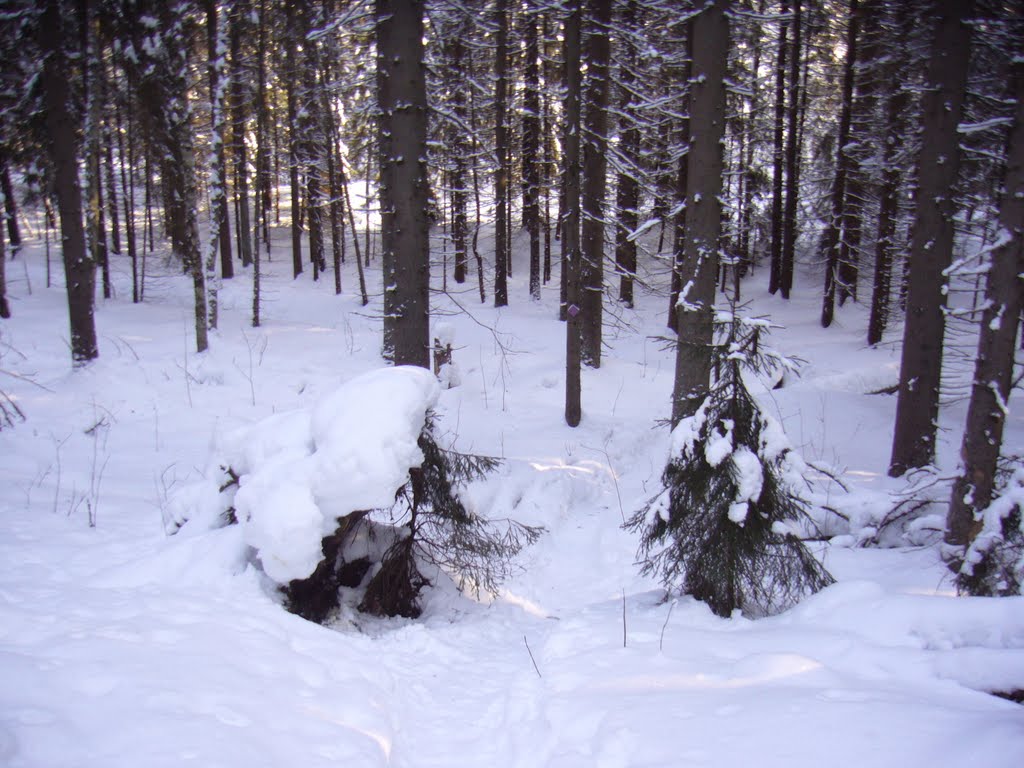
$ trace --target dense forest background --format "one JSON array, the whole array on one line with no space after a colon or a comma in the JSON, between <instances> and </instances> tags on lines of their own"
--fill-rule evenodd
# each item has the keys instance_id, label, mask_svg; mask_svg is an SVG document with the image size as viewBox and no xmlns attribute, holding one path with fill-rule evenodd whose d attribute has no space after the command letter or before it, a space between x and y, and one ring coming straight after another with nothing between
<instances>
[{"instance_id":1,"label":"dense forest background","mask_svg":"<svg viewBox=\"0 0 1024 768\"><path fill-rule=\"evenodd\" d=\"M798 269L816 276L821 326L830 327L849 302L869 306L865 344L903 344L890 475L926 470L934 461L938 409L950 398L970 399L959 476L952 484L945 539L953 566L976 562L1019 526L1019 508L996 519L975 551L986 510L1018 460L1001 449L1021 318L1024 20L1020 2L631 0L360 2L89 0L4 1L0 7L0 161L5 217L0 266L17 260L27 210L42 212L47 236L60 248L67 288L72 361L82 366L99 355L94 304L112 297L111 264L130 265L132 302L145 302L147 263L163 241L194 286L195 348L209 347L223 280L252 281L252 325L261 325L261 269L268 259L289 259L293 271L380 305L383 355L398 365L431 363L430 290L499 306L539 299L541 287L558 280L566 344L565 422L574 427L581 420L581 367L601 367L604 333L634 301L636 287L663 292L665 333L677 351L671 424L693 417L721 377L714 306L741 307L750 282L765 283L780 302L791 298ZM963 588L984 593L1020 591L1007 570L993 564L991 580L961 569ZM508 291L515 238L528 242L528 294ZM271 251L271 228L290 230L290 249ZM358 266L358 285L341 285L342 263ZM381 271L382 295L370 296L366 271ZM0 317L11 314L0 268Z\"/></svg>"}]
</instances>

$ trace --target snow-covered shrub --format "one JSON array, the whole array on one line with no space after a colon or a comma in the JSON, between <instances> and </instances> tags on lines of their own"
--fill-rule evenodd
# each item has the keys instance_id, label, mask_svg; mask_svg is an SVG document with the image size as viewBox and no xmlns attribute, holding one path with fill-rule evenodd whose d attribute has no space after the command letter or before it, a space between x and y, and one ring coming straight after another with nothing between
<instances>
[{"instance_id":1,"label":"snow-covered shrub","mask_svg":"<svg viewBox=\"0 0 1024 768\"><path fill-rule=\"evenodd\" d=\"M972 595L983 596L999 596L1020 595L1024 577L1024 487L1024 469L1017 468L1012 473L1001 493L983 512L982 529L968 548L957 577L959 591Z\"/></svg>"},{"instance_id":2,"label":"snow-covered shrub","mask_svg":"<svg viewBox=\"0 0 1024 768\"><path fill-rule=\"evenodd\" d=\"M491 591L511 567L511 558L539 531L507 521L496 526L469 511L458 497L458 487L492 469L496 461L443 450L437 445L431 414L440 392L436 378L423 368L405 366L376 370L345 383L311 409L278 414L225 438L214 459L217 470L199 482L180 489L167 503L172 530L206 529L236 523L266 575L280 586L290 609L312 620L323 621L338 604L338 590L348 586L362 596L362 609L389 615L416 615L419 590L428 583L422 569L431 564L449 570L459 583Z\"/></svg>"},{"instance_id":3,"label":"snow-covered shrub","mask_svg":"<svg viewBox=\"0 0 1024 768\"><path fill-rule=\"evenodd\" d=\"M658 576L669 590L680 590L706 602L717 615L728 616L737 608L752 616L772 614L788 608L802 597L831 583L832 579L798 538L806 507L796 492L790 473L790 447L779 424L761 411L742 380L742 370L761 370L768 365L786 363L758 345L763 322L741 319L735 313L717 318L724 341L715 347L717 377L695 415L682 419L673 431L669 460L661 478L663 489L627 522L628 528L642 535L638 556L644 574Z\"/></svg>"}]
</instances>

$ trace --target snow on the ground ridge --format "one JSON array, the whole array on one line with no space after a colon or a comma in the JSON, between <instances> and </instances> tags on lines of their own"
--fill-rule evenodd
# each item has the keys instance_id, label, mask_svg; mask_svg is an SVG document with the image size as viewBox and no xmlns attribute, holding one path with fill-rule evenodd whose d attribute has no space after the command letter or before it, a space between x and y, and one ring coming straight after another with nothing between
<instances>
[{"instance_id":1,"label":"snow on the ground ridge","mask_svg":"<svg viewBox=\"0 0 1024 768\"><path fill-rule=\"evenodd\" d=\"M0 436L0 766L15 768L151 766L486 766L496 768L666 766L1016 766L1024 764L1024 708L984 691L1024 689L1024 602L957 598L933 546L884 550L816 545L838 583L777 618L722 620L688 597L663 602L657 585L636 575L634 539L621 522L654 493L671 445L665 426L673 363L656 337L663 335L665 297L640 293L637 310L614 309L603 368L583 371L584 422L574 431L562 423L564 334L556 320L557 282L546 288L541 303L527 300L526 269L514 271L509 308L479 305L472 288L456 297L474 316L444 316L462 384L438 393L415 373L406 397L392 398L383 385L343 398L346 383L380 376L379 297L365 311L352 293L334 296L332 281L293 280L283 247L266 266L264 328L249 328L249 281L245 271L221 291L221 323L205 356L192 353L190 287L175 270L155 271L145 305L131 306L126 274L114 261L117 297L96 308L102 358L82 371L68 369L64 293L44 287L42 246L23 249L33 284L11 283L14 317L0 326L1 387L19 402L29 420ZM519 556L524 569L487 605L437 589L426 596L420 621L353 619L332 630L283 612L270 579L247 548L244 526L167 537L168 500L212 471L223 456L280 468L253 496L254 508L298 507L286 489L305 472L333 484L320 459L356 460L362 428L341 434L330 425L370 417L372 405L400 400L416 407L392 413L398 433L435 399L441 443L505 459L493 478L470 488L474 509L548 528L541 540ZM828 333L817 328L816 289L798 285L788 306L751 285L752 310L784 325L768 343L807 360L802 374L758 395L805 459L844 470L851 495L827 485L830 502L870 520L894 482L885 476L895 398L871 393L891 382L898 350L864 348L858 306L842 308ZM945 411L940 457L954 457L963 405ZM313 493L319 516L334 514L328 499L340 486ZM414 441L382 441L389 450L413 451ZM1021 445L1018 417L1009 424L1008 439ZM362 470L333 467L352 485ZM355 266L348 264L342 284L355 286ZM368 469L397 466L377 456ZM453 309L439 294L436 309Z\"/></svg>"},{"instance_id":2,"label":"snow on the ground ridge","mask_svg":"<svg viewBox=\"0 0 1024 768\"><path fill-rule=\"evenodd\" d=\"M425 424L427 413L436 402L441 388L431 372L420 367L402 366L371 371L348 381L308 409L277 414L247 428L239 428L223 439L204 478L175 492L167 503L174 527L219 527L217 517L233 506L243 541L253 549L265 573L278 584L310 577L322 557L321 540L335 532L338 519L357 511L391 506L396 492L407 482L409 469L422 463L422 453L417 442ZM229 471L235 475L231 482L224 483Z\"/></svg>"}]
</instances>

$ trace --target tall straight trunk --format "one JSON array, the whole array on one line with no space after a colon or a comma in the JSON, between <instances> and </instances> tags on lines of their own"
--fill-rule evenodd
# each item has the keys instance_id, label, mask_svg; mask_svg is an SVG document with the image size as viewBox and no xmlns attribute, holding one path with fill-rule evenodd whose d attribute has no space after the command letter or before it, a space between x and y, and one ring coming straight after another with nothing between
<instances>
[{"instance_id":1,"label":"tall straight trunk","mask_svg":"<svg viewBox=\"0 0 1024 768\"><path fill-rule=\"evenodd\" d=\"M336 135L337 131L336 117L328 93L327 82L329 78L329 70L325 69L321 74L321 104L323 139L326 151L328 194L329 198L328 209L331 234L332 255L335 291L336 295L340 295L342 291L341 266L345 259L344 218L343 196L339 179Z\"/></svg>"},{"instance_id":2,"label":"tall straight trunk","mask_svg":"<svg viewBox=\"0 0 1024 768\"><path fill-rule=\"evenodd\" d=\"M319 70L318 43L307 38L307 33L316 26L308 8L301 15L300 35L303 40L303 53L301 81L302 86L298 125L302 137L299 146L306 185L305 201L307 208L306 215L310 260L315 281L326 268L323 219L324 198L321 162L324 150L323 119L321 113L322 99L318 97L317 74Z\"/></svg>"},{"instance_id":3,"label":"tall straight trunk","mask_svg":"<svg viewBox=\"0 0 1024 768\"><path fill-rule=\"evenodd\" d=\"M102 294L104 299L111 299L112 291L106 231L103 192L103 162L102 111L104 106L105 88L102 66L102 45L99 38L99 21L89 3L81 5L81 32L84 43L83 52L86 64L86 181L88 204L86 216L88 240L93 259L101 271Z\"/></svg>"},{"instance_id":4,"label":"tall straight trunk","mask_svg":"<svg viewBox=\"0 0 1024 768\"><path fill-rule=\"evenodd\" d=\"M242 45L243 35L249 34L251 29L249 17L250 10L249 1L237 3L234 14L229 17L230 25L231 72L230 82L231 126L231 144L234 163L234 187L237 216L237 235L238 253L243 266L248 267L252 262L253 235L250 214L246 136L248 94L243 63Z\"/></svg>"},{"instance_id":5,"label":"tall straight trunk","mask_svg":"<svg viewBox=\"0 0 1024 768\"><path fill-rule=\"evenodd\" d=\"M429 312L429 237L427 215L429 199L426 162L427 106L423 51L423 3L400 0L376 0L378 97L381 124L378 134L384 285L384 351L396 365L430 366Z\"/></svg>"},{"instance_id":6,"label":"tall straight trunk","mask_svg":"<svg viewBox=\"0 0 1024 768\"><path fill-rule=\"evenodd\" d=\"M299 153L300 133L298 123L298 75L296 59L297 37L299 33L297 29L296 8L291 3L288 12L286 49L285 80L288 129L288 159L289 167L291 226L290 224L292 255L293 278L297 278L303 271L302 248L301 244L302 228L301 197L299 166L300 162Z\"/></svg>"},{"instance_id":7,"label":"tall straight trunk","mask_svg":"<svg viewBox=\"0 0 1024 768\"><path fill-rule=\"evenodd\" d=\"M788 20L783 20L780 27L775 72L775 87L772 194L769 293L774 295L780 287L781 279L783 245L783 206L785 139L786 93L785 89L787 70L786 62L788 49ZM783 0L781 12L784 17L789 14L788 2Z\"/></svg>"},{"instance_id":8,"label":"tall straight trunk","mask_svg":"<svg viewBox=\"0 0 1024 768\"><path fill-rule=\"evenodd\" d=\"M494 307L506 306L508 302L507 278L508 270L507 254L509 235L509 224L507 206L507 197L509 193L507 93L508 87L508 62L507 39L509 10L507 0L497 0L495 8L497 19L497 32L495 74L495 142L496 164L494 176L495 218L495 262Z\"/></svg>"},{"instance_id":9,"label":"tall straight trunk","mask_svg":"<svg viewBox=\"0 0 1024 768\"><path fill-rule=\"evenodd\" d=\"M856 43L858 60L855 66L856 93L851 106L851 126L847 152L850 162L843 216L843 235L840 247L838 298L841 307L849 297L857 301L857 290L865 204L869 191L872 161L874 157L874 138L872 129L877 98L876 76L873 68L881 54L878 31L868 25L869 21L882 15L881 0L863 0L856 12L856 26L859 38Z\"/></svg>"},{"instance_id":10,"label":"tall straight trunk","mask_svg":"<svg viewBox=\"0 0 1024 768\"><path fill-rule=\"evenodd\" d=\"M678 331L678 317L677 306L683 285L683 265L685 258L685 248L686 214L684 205L687 195L689 171L689 151L691 139L692 85L691 81L692 65L690 59L693 43L693 22L691 18L686 24L686 45L689 50L684 53L685 59L680 78L684 90L676 134L676 144L683 152L679 158L674 181L674 203L676 210L673 220L673 241L672 272L670 282L670 296L667 327L673 331ZM659 252L662 245L659 241Z\"/></svg>"},{"instance_id":11,"label":"tall straight trunk","mask_svg":"<svg viewBox=\"0 0 1024 768\"><path fill-rule=\"evenodd\" d=\"M186 9L182 6L139 0L139 19L157 19L157 28L138 20L133 26L133 43L137 56L131 63L143 114L148 124L148 133L159 153L172 246L187 272L191 274L193 286L196 341L197 352L204 352L209 346L206 283L198 225L198 196L192 128L192 116L188 98L189 72L188 49L179 45L176 37L185 21Z\"/></svg>"},{"instance_id":12,"label":"tall straight trunk","mask_svg":"<svg viewBox=\"0 0 1024 768\"><path fill-rule=\"evenodd\" d=\"M722 207L720 197L723 179L722 139L724 135L726 111L725 84L729 47L729 0L711 0L693 20L692 55L691 137L688 158L689 169L686 199L685 246L682 274L685 280L676 309L678 316L678 336L671 419L673 426L696 412L708 393L711 371L711 345L713 338L713 314L718 266L719 241L722 228Z\"/></svg>"},{"instance_id":13,"label":"tall straight trunk","mask_svg":"<svg viewBox=\"0 0 1024 768\"><path fill-rule=\"evenodd\" d=\"M109 120L105 120L103 125L102 138L104 149L104 167L106 182L106 199L110 224L111 250L114 255L121 255L120 229L114 160L114 145L113 132ZM121 162L125 162L122 157Z\"/></svg>"},{"instance_id":14,"label":"tall straight trunk","mask_svg":"<svg viewBox=\"0 0 1024 768\"><path fill-rule=\"evenodd\" d=\"M584 99L581 198L582 223L581 228L581 290L579 303L581 319L581 352L583 364L599 369L601 362L603 308L604 244L604 206L606 197L608 72L610 45L608 30L611 20L611 0L587 0L587 11L589 32L584 39L583 55L587 70Z\"/></svg>"},{"instance_id":15,"label":"tall straight trunk","mask_svg":"<svg viewBox=\"0 0 1024 768\"><path fill-rule=\"evenodd\" d=\"M259 239L262 234L265 251L269 257L271 247L270 234L271 189L273 184L270 153L272 141L270 126L270 113L267 93L268 89L266 59L268 42L266 0L260 0L258 18L257 50L256 113L257 129L256 140L256 176L255 207L258 224L253 233L254 238L253 247L254 253L259 250Z\"/></svg>"},{"instance_id":16,"label":"tall straight trunk","mask_svg":"<svg viewBox=\"0 0 1024 768\"><path fill-rule=\"evenodd\" d=\"M224 144L226 131L225 108L224 55L224 40L219 22L217 0L205 0L208 63L207 63L213 149L210 155L209 182L210 229L206 263L208 303L208 321L210 328L216 328L218 323L218 304L219 280L216 271L218 249L221 257L221 276L225 278L233 277L233 266L228 214L226 186L226 162Z\"/></svg>"},{"instance_id":17,"label":"tall straight trunk","mask_svg":"<svg viewBox=\"0 0 1024 768\"><path fill-rule=\"evenodd\" d=\"M548 15L544 14L541 21L541 35L545 53L542 66L544 85L541 98L542 117L543 179L544 215L543 230L544 234L542 282L546 285L552 278L552 232L550 206L551 189L553 181L557 176L554 154L555 131L551 105L550 86L558 80L557 69L553 56L546 55L550 40Z\"/></svg>"},{"instance_id":18,"label":"tall straight trunk","mask_svg":"<svg viewBox=\"0 0 1024 768\"><path fill-rule=\"evenodd\" d=\"M466 278L468 255L467 185L467 164L466 157L470 151L464 130L457 126L452 135L452 164L450 175L452 217L452 235L454 255L453 277L457 284L463 284ZM446 41L447 53L446 59L449 63L449 68L446 73L451 80L452 96L452 111L459 126L468 125L465 91L455 81L460 78L463 71L464 44L461 33L466 28L460 25L451 39Z\"/></svg>"},{"instance_id":19,"label":"tall straight trunk","mask_svg":"<svg viewBox=\"0 0 1024 768\"><path fill-rule=\"evenodd\" d=\"M793 0L792 37L792 46L789 62L787 117L787 130L785 154L786 187L783 220L782 249L779 282L779 288L782 298L788 300L792 289L798 221L797 222L801 154L800 149L799 119L800 111L800 82L802 47L802 0Z\"/></svg>"},{"instance_id":20,"label":"tall straight trunk","mask_svg":"<svg viewBox=\"0 0 1024 768\"><path fill-rule=\"evenodd\" d=\"M6 276L5 272L6 266L6 238L2 227L0 227L0 319L9 319L11 316L10 306L6 291Z\"/></svg>"},{"instance_id":21,"label":"tall straight trunk","mask_svg":"<svg viewBox=\"0 0 1024 768\"><path fill-rule=\"evenodd\" d=\"M846 186L850 171L851 160L847 146L849 140L857 45L857 28L859 20L858 0L851 0L848 20L847 43L836 154L836 168L831 197L831 212L822 237L821 252L826 267L821 319L821 325L826 328L831 325L834 315L837 285L841 281L850 279L851 273L847 267L841 267L840 254L842 246L842 233L844 206L848 203Z\"/></svg>"},{"instance_id":22,"label":"tall straight trunk","mask_svg":"<svg viewBox=\"0 0 1024 768\"><path fill-rule=\"evenodd\" d=\"M530 252L529 259L529 291L532 298L539 299L541 282L541 215L540 211L541 177L541 112L539 50L537 19L530 8L524 20L525 28L525 77L523 93L522 144L523 186L523 211L524 227L528 232Z\"/></svg>"},{"instance_id":23,"label":"tall straight trunk","mask_svg":"<svg viewBox=\"0 0 1024 768\"><path fill-rule=\"evenodd\" d=\"M580 290L580 139L581 117L581 17L580 0L567 0L565 7L567 14L563 31L565 91L563 113L563 183L565 203L565 213L562 225L562 267L565 278L566 337L566 374L565 419L568 426L577 427L581 420L581 323L578 303Z\"/></svg>"},{"instance_id":24,"label":"tall straight trunk","mask_svg":"<svg viewBox=\"0 0 1024 768\"><path fill-rule=\"evenodd\" d=\"M917 167L917 187L911 247L906 317L890 474L897 477L912 468L924 467L934 460L944 342L947 277L945 273L951 262L954 238L955 184L960 162L958 125L962 115L970 59L971 31L968 21L973 9L972 0L939 3L935 35L926 75L927 90L923 102L924 127Z\"/></svg>"},{"instance_id":25,"label":"tall straight trunk","mask_svg":"<svg viewBox=\"0 0 1024 768\"><path fill-rule=\"evenodd\" d=\"M122 191L122 199L124 210L126 243L132 272L132 303L139 303L142 299L135 221L134 170L135 161L133 148L135 140L132 117L133 107L131 100L132 81L129 74L128 79L127 116L127 142L122 131L122 113L119 103L116 107L116 131L120 164L120 172Z\"/></svg>"},{"instance_id":26,"label":"tall straight trunk","mask_svg":"<svg viewBox=\"0 0 1024 768\"><path fill-rule=\"evenodd\" d=\"M638 177L642 161L640 153L640 130L633 97L633 93L636 83L635 69L638 58L637 46L632 36L636 26L638 15L638 0L628 0L622 11L621 24L625 33L622 40L623 61L619 74L619 128L621 161L624 167L617 175L616 192L616 205L617 217L615 259L619 280L619 301L632 309L634 301L634 283L637 267L637 243L630 237L639 224L640 191Z\"/></svg>"},{"instance_id":27,"label":"tall straight trunk","mask_svg":"<svg viewBox=\"0 0 1024 768\"><path fill-rule=\"evenodd\" d=\"M22 242L18 220L18 208L11 178L9 166L6 155L2 146L0 146L0 191L4 197L3 210L8 236L12 251L12 258L16 256L21 247Z\"/></svg>"},{"instance_id":28,"label":"tall straight trunk","mask_svg":"<svg viewBox=\"0 0 1024 768\"><path fill-rule=\"evenodd\" d=\"M752 227L750 223L753 213L755 188L757 184L758 169L754 161L757 145L756 132L748 128L742 135L746 136L742 155L743 159L741 203L738 218L739 244L739 257L742 264L753 265L754 240L751 236ZM753 49L751 71L756 84L757 73L759 72L762 47L760 31L761 27L752 25L754 37L751 44ZM754 116L759 114L761 101L758 87L751 87L748 97L749 115ZM765 0L758 0L757 13L763 16L765 11Z\"/></svg>"},{"instance_id":29,"label":"tall straight trunk","mask_svg":"<svg viewBox=\"0 0 1024 768\"><path fill-rule=\"evenodd\" d=\"M1024 60L1019 55L1014 61L1011 77L1016 105L1007 154L1007 164L999 213L1000 231L1006 234L991 255L991 265L986 278L986 307L982 316L973 383L961 451L961 470L953 488L947 516L945 539L947 544L962 547L969 546L981 529L981 514L991 503L1013 378L1016 341L1020 324L1024 291L1024 153Z\"/></svg>"},{"instance_id":30,"label":"tall straight trunk","mask_svg":"<svg viewBox=\"0 0 1024 768\"><path fill-rule=\"evenodd\" d=\"M69 62L64 47L66 35L63 22L65 10L59 0L47 0L40 19L39 44L44 57L40 80L46 112L45 119L49 142L48 149L53 175L54 192L57 197L62 237L62 250L69 310L71 355L74 366L82 365L99 356L94 317L95 263L87 250L83 218L82 196L78 174L78 120L73 111L68 74Z\"/></svg>"},{"instance_id":31,"label":"tall straight trunk","mask_svg":"<svg viewBox=\"0 0 1024 768\"><path fill-rule=\"evenodd\" d=\"M906 56L904 52L914 15L903 4L895 4L896 25L899 31L895 49L888 58L882 73L881 80L886 92L883 98L885 103L885 137L882 145L880 203L877 228L872 296L867 340L869 345L876 345L881 341L890 318L893 266L897 257L897 226L899 214L899 198L904 177L898 159L903 141L908 132L907 115L911 97L901 81L901 77L906 71Z\"/></svg>"}]
</instances>

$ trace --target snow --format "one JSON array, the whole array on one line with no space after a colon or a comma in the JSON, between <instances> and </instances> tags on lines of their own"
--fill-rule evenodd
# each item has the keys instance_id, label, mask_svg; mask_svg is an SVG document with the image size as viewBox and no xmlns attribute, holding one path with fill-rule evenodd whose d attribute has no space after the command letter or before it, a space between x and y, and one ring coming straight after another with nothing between
<instances>
[{"instance_id":1,"label":"snow","mask_svg":"<svg viewBox=\"0 0 1024 768\"><path fill-rule=\"evenodd\" d=\"M638 285L636 310L619 309L628 322L609 329L602 369L583 371L584 422L574 431L562 423L564 327L557 322L558 278L529 300L525 248L517 248L507 308L474 304L475 274L460 299L471 319L436 292L432 309L457 331L461 385L443 391L424 371L381 369L379 269L368 270L373 305L364 310L357 295L334 296L331 281L292 280L283 227L263 275L263 328L250 328L250 274L243 269L220 290L220 326L203 356L191 352L191 284L158 254L148 260L147 303L132 306L128 265L114 258L115 298L96 307L102 357L77 372L68 361L63 287L46 288L44 246L30 237L19 255L33 280L8 282L14 317L0 324L0 384L28 418L0 435L0 765L16 768L160 766L487 766L491 768L663 766L911 766L1011 768L1024 764L1024 708L987 692L1024 689L1024 598L957 598L933 538L915 546L898 530L889 549L853 547L878 526L907 482L886 477L895 397L874 393L897 380L899 345L865 346L866 309L848 302L827 332L818 326L819 275L799 275L789 303L769 297L757 272L744 289L752 310L779 323L768 343L806 360L800 375L751 388L772 418L763 433L762 461L794 448L810 465L835 468L850 492L821 476L810 498L847 515L830 523L845 540L812 544L838 582L779 617L721 619L686 595L670 599L635 567L636 540L620 526L655 490L667 455L692 448L698 421L686 420L672 433L656 423L668 415L674 359L662 344L666 295ZM381 503L419 456L415 438L427 407L435 409L441 444L505 459L496 475L467 489L467 502L480 514L547 526L547 534L520 555L521 570L493 601L477 601L437 579L418 622L346 616L328 628L284 612L275 585L310 566L315 535L342 511ZM939 473L955 470L966 403L957 401L940 412ZM1005 434L1010 452L1020 455L1024 421L1011 399ZM754 497L754 460L739 449L728 455ZM217 529L217 517L231 499L242 523ZM223 491L225 462L246 480ZM342 282L356 285L351 261Z\"/></svg>"}]
</instances>

